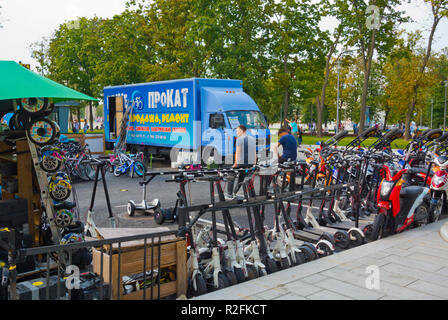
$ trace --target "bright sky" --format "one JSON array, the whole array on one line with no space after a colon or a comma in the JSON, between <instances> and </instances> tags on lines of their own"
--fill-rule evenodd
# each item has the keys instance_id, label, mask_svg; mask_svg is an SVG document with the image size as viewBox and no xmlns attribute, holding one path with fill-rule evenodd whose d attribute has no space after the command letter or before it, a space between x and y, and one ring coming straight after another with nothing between
<instances>
[{"instance_id":1,"label":"bright sky","mask_svg":"<svg viewBox=\"0 0 448 320\"><path fill-rule=\"evenodd\" d=\"M125 0L13 0L0 0L0 16L3 26L0 30L0 60L13 60L28 63L33 66L37 63L31 58L30 44L40 40L44 37L50 37L53 31L57 29L60 24L78 17L91 17L95 15L99 17L108 18L125 10ZM428 35L431 22L431 14L430 7L421 0L411 0L409 4L407 0L401 7L416 21L405 26L407 30L413 30L420 29L425 31L424 36ZM437 51L448 46L448 19L445 18L438 27L433 48ZM326 20L320 25L327 29L334 29L335 23L331 20Z\"/></svg>"}]
</instances>

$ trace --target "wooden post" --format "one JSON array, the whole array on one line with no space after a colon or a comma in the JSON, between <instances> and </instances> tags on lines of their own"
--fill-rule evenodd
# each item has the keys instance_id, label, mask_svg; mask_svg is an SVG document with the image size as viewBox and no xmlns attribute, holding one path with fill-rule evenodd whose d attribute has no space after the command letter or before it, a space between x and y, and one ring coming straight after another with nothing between
<instances>
[{"instance_id":1,"label":"wooden post","mask_svg":"<svg viewBox=\"0 0 448 320\"><path fill-rule=\"evenodd\" d=\"M19 197L27 200L28 206L28 216L29 232L35 242L36 230L33 207L32 203L33 195L33 176L32 159L27 140L18 140L16 143L16 149L18 153L17 158L17 167L18 189L18 193Z\"/></svg>"},{"instance_id":2,"label":"wooden post","mask_svg":"<svg viewBox=\"0 0 448 320\"><path fill-rule=\"evenodd\" d=\"M186 295L187 291L187 258L186 241L182 240L177 242L176 246L177 252L176 270L177 288L177 298L181 295Z\"/></svg>"}]
</instances>

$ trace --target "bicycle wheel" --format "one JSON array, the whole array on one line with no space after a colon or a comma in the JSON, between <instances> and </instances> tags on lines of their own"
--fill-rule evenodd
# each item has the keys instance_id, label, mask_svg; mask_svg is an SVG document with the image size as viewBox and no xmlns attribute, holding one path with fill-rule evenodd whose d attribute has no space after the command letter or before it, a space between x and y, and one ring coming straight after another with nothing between
<instances>
[{"instance_id":1,"label":"bicycle wheel","mask_svg":"<svg viewBox=\"0 0 448 320\"><path fill-rule=\"evenodd\" d=\"M85 173L88 178L90 181L94 181L95 180L96 172L96 167L90 164L85 164ZM99 182L102 178L101 172L99 172L98 179ZM105 172L107 172L106 168L105 167Z\"/></svg>"},{"instance_id":2,"label":"bicycle wheel","mask_svg":"<svg viewBox=\"0 0 448 320\"><path fill-rule=\"evenodd\" d=\"M120 177L122 175L121 166L117 167L116 166L113 173L115 177Z\"/></svg>"},{"instance_id":3,"label":"bicycle wheel","mask_svg":"<svg viewBox=\"0 0 448 320\"><path fill-rule=\"evenodd\" d=\"M81 179L81 180L86 181L90 181L90 180L87 174L86 169L86 165L85 163L81 163L77 166L76 170L78 174Z\"/></svg>"},{"instance_id":4,"label":"bicycle wheel","mask_svg":"<svg viewBox=\"0 0 448 320\"><path fill-rule=\"evenodd\" d=\"M143 163L139 161L135 161L134 164L134 171L137 175L138 177L142 177L145 172L145 167Z\"/></svg>"}]
</instances>

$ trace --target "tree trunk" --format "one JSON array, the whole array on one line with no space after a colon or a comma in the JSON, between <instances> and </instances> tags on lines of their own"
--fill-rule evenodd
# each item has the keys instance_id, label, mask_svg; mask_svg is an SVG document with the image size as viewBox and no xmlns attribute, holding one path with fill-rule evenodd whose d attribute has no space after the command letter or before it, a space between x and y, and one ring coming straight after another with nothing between
<instances>
[{"instance_id":1,"label":"tree trunk","mask_svg":"<svg viewBox=\"0 0 448 320\"><path fill-rule=\"evenodd\" d=\"M93 130L94 128L93 110L92 102L93 101L89 101L89 109L90 125L90 130Z\"/></svg>"},{"instance_id":2,"label":"tree trunk","mask_svg":"<svg viewBox=\"0 0 448 320\"><path fill-rule=\"evenodd\" d=\"M77 116L79 124L81 125L81 120L80 109L78 106L77 111Z\"/></svg>"},{"instance_id":3,"label":"tree trunk","mask_svg":"<svg viewBox=\"0 0 448 320\"><path fill-rule=\"evenodd\" d=\"M317 128L317 137L322 137L322 117L323 109L325 105L326 91L328 85L329 79L330 70L331 66L330 61L333 55L340 38L341 32L338 32L335 41L334 41L326 58L325 75L324 83L323 83L320 100L320 102L318 98L316 101L317 119L316 130Z\"/></svg>"},{"instance_id":4,"label":"tree trunk","mask_svg":"<svg viewBox=\"0 0 448 320\"><path fill-rule=\"evenodd\" d=\"M317 118L316 130L317 130L316 136L319 138L323 137L322 136L322 116L323 106L321 101L320 100L319 96L317 96L316 99Z\"/></svg>"},{"instance_id":5,"label":"tree trunk","mask_svg":"<svg viewBox=\"0 0 448 320\"><path fill-rule=\"evenodd\" d=\"M282 124L283 122L283 126L287 127L287 124L286 119L288 115L289 103L289 82L288 85L284 89L284 102L283 119ZM287 74L289 73L288 68L287 61L288 57L286 54L284 57L284 73Z\"/></svg>"},{"instance_id":6,"label":"tree trunk","mask_svg":"<svg viewBox=\"0 0 448 320\"><path fill-rule=\"evenodd\" d=\"M73 131L73 117L72 110L73 109L69 108L69 128L67 129L72 129Z\"/></svg>"},{"instance_id":7,"label":"tree trunk","mask_svg":"<svg viewBox=\"0 0 448 320\"><path fill-rule=\"evenodd\" d=\"M408 111L406 115L405 128L404 138L407 140L411 139L410 134L410 126L412 119L413 112L415 104L415 101L412 101L409 105Z\"/></svg>"},{"instance_id":8,"label":"tree trunk","mask_svg":"<svg viewBox=\"0 0 448 320\"><path fill-rule=\"evenodd\" d=\"M417 76L415 84L413 88L413 98L409 106L406 118L405 131L404 138L408 141L410 138L410 125L414 111L417 100L418 90L420 85L420 81L424 73L430 57L431 56L432 44L434 36L437 26L440 21L441 17L439 14L439 8L435 8L433 4L432 7L434 18L432 28L429 36L427 49L420 68L418 76Z\"/></svg>"},{"instance_id":9,"label":"tree trunk","mask_svg":"<svg viewBox=\"0 0 448 320\"><path fill-rule=\"evenodd\" d=\"M387 126L387 122L390 112L390 108L387 108L385 114L384 124L383 127L383 131L386 131Z\"/></svg>"}]
</instances>

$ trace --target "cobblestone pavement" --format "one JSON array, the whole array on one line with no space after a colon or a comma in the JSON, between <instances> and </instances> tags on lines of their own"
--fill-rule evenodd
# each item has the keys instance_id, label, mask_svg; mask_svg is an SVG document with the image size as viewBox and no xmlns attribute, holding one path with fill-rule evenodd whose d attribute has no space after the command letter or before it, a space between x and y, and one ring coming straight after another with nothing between
<instances>
[{"instance_id":1,"label":"cobblestone pavement","mask_svg":"<svg viewBox=\"0 0 448 320\"><path fill-rule=\"evenodd\" d=\"M433 300L448 299L448 243L441 238L439 231L441 227L448 219L444 219L438 222L383 239L298 266L287 269L253 280L198 297L193 300L331 300L335 299L364 300Z\"/></svg>"}]
</instances>

